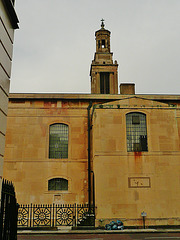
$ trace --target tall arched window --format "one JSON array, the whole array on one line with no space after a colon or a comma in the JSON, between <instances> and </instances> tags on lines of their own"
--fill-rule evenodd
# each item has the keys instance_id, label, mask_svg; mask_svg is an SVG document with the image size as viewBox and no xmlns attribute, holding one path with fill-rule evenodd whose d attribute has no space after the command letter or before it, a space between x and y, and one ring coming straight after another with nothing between
<instances>
[{"instance_id":1,"label":"tall arched window","mask_svg":"<svg viewBox=\"0 0 180 240\"><path fill-rule=\"evenodd\" d=\"M68 158L68 125L59 123L61 124L54 124L50 126L49 139L49 158L59 159Z\"/></svg>"},{"instance_id":2,"label":"tall arched window","mask_svg":"<svg viewBox=\"0 0 180 240\"><path fill-rule=\"evenodd\" d=\"M66 190L67 192L68 188L68 180L67 180L63 178L54 178L49 180L48 181L48 190L63 190L65 191Z\"/></svg>"},{"instance_id":3,"label":"tall arched window","mask_svg":"<svg viewBox=\"0 0 180 240\"><path fill-rule=\"evenodd\" d=\"M147 138L146 118L146 115L142 113L130 113L126 114L126 124L127 142L127 151L129 152L133 152L148 151Z\"/></svg>"}]
</instances>

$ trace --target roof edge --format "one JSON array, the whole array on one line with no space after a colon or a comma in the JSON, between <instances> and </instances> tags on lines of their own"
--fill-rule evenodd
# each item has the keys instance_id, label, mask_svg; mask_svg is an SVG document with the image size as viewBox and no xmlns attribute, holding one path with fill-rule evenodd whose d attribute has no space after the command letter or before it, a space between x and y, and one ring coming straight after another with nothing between
<instances>
[{"instance_id":1,"label":"roof edge","mask_svg":"<svg viewBox=\"0 0 180 240\"><path fill-rule=\"evenodd\" d=\"M179 100L180 102L180 95L164 94L139 94L131 95L111 94L93 94L89 93L85 94L69 93L10 93L9 95L9 99L54 99L80 99L89 100L87 99L102 100L118 100L123 99L129 97L136 97L149 99L154 100Z\"/></svg>"}]
</instances>

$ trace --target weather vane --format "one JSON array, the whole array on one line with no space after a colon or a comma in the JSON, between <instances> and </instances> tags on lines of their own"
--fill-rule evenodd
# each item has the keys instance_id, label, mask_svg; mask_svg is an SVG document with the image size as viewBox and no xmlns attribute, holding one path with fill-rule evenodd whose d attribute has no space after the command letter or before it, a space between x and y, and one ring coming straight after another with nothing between
<instances>
[{"instance_id":1,"label":"weather vane","mask_svg":"<svg viewBox=\"0 0 180 240\"><path fill-rule=\"evenodd\" d=\"M104 22L105 21L102 17L101 22L102 20L101 28L104 28L105 25Z\"/></svg>"}]
</instances>

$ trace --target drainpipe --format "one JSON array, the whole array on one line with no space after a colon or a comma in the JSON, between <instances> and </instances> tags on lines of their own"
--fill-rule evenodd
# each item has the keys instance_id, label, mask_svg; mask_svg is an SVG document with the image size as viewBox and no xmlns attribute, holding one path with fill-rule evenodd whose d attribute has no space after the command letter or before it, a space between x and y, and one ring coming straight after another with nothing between
<instances>
[{"instance_id":1,"label":"drainpipe","mask_svg":"<svg viewBox=\"0 0 180 240\"><path fill-rule=\"evenodd\" d=\"M91 145L90 138L90 132L92 127L91 124L90 115L90 111L92 106L92 102L90 102L88 108L87 107L88 115L88 198L89 210L90 213L91 209L91 161L90 157L91 151L90 152L91 148L90 150Z\"/></svg>"},{"instance_id":2,"label":"drainpipe","mask_svg":"<svg viewBox=\"0 0 180 240\"><path fill-rule=\"evenodd\" d=\"M92 179L93 183L92 181L93 190L92 188L93 192L93 207L95 210L95 184L94 171L92 171L93 177Z\"/></svg>"}]
</instances>

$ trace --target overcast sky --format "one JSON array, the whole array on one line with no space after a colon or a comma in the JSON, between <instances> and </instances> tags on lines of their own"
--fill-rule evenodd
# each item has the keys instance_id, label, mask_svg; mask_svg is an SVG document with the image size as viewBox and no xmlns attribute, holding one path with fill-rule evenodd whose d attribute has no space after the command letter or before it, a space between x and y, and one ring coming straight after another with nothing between
<instances>
[{"instance_id":1,"label":"overcast sky","mask_svg":"<svg viewBox=\"0 0 180 240\"><path fill-rule=\"evenodd\" d=\"M91 63L94 57L95 47L95 31L100 29L101 19L105 18L105 28L111 31L111 50L113 53L113 58L118 61L119 65L118 73L119 83L133 82L136 86L136 93L141 94L147 94L151 93L162 94L180 94L180 0L16 0L16 11L20 22L19 25L20 29L15 31L14 49L10 91L18 93L43 92L74 93L90 93L90 79L89 75Z\"/></svg>"}]
</instances>

